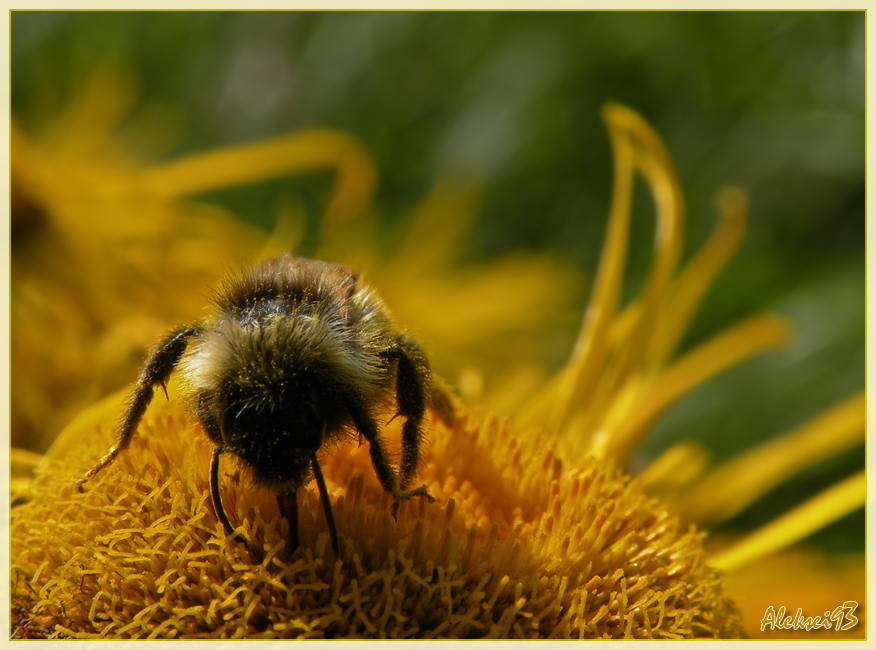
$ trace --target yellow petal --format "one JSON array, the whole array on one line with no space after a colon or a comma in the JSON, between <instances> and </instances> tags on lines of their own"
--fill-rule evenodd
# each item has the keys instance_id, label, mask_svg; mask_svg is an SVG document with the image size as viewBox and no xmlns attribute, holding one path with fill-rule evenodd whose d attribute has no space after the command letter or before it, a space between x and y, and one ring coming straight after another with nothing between
<instances>
[{"instance_id":1,"label":"yellow petal","mask_svg":"<svg viewBox=\"0 0 876 650\"><path fill-rule=\"evenodd\" d=\"M679 507L686 519L702 525L713 525L729 518L741 511L761 496L802 469L863 442L866 425L866 395L861 392L793 432L748 451L720 465L695 485Z\"/></svg>"},{"instance_id":2,"label":"yellow petal","mask_svg":"<svg viewBox=\"0 0 876 650\"><path fill-rule=\"evenodd\" d=\"M677 177L670 158L659 137L643 119L631 110L616 104L607 104L603 112L614 155L614 185L608 226L602 256L584 321L572 357L556 383L549 388L553 395L552 400L537 395L530 406L522 411L522 421L533 420L547 402L554 401L547 430L556 431L562 430L574 410L588 409L597 389L609 394L638 363L647 347L652 328L649 319L660 303L673 274L680 250L682 235L683 201ZM619 357L606 373L604 366L608 355L612 324L619 306L621 284L626 257L633 186L633 174L637 168L649 184L657 209L655 255L635 322L630 325L630 335L620 348Z\"/></svg>"},{"instance_id":3,"label":"yellow petal","mask_svg":"<svg viewBox=\"0 0 876 650\"><path fill-rule=\"evenodd\" d=\"M356 139L343 132L329 129L314 129L243 145L196 154L143 172L142 179L152 190L165 195L184 196L251 183L305 170L332 169L337 173L335 189L323 220L329 224L354 216L368 204L376 184L377 174L372 161Z\"/></svg>"},{"instance_id":4,"label":"yellow petal","mask_svg":"<svg viewBox=\"0 0 876 650\"><path fill-rule=\"evenodd\" d=\"M667 299L667 290L674 275L681 249L683 233L684 201L674 166L659 137L638 115L620 106L610 106L612 117L635 135L635 164L649 186L656 208L655 254L643 290L637 301L639 307L632 312L638 316L629 335L618 350L617 357L600 379L599 392L609 396L625 383L630 374L642 366L644 358L656 330L654 324L662 319L662 308ZM598 395L594 400L598 404L604 401Z\"/></svg>"},{"instance_id":5,"label":"yellow petal","mask_svg":"<svg viewBox=\"0 0 876 650\"><path fill-rule=\"evenodd\" d=\"M755 560L785 548L834 521L864 505L866 498L866 471L861 471L824 491L748 536L734 546L720 552L711 558L710 565L724 571L733 571Z\"/></svg>"},{"instance_id":6,"label":"yellow petal","mask_svg":"<svg viewBox=\"0 0 876 650\"><path fill-rule=\"evenodd\" d=\"M14 501L15 495L20 495L26 490L33 478L35 469L43 459L43 455L24 449L14 447L10 449L10 496Z\"/></svg>"},{"instance_id":7,"label":"yellow petal","mask_svg":"<svg viewBox=\"0 0 876 650\"><path fill-rule=\"evenodd\" d=\"M610 324L618 307L621 283L627 248L632 191L634 156L633 146L630 135L614 124L613 117L618 113L611 107L606 107L602 115L608 128L614 157L614 185L608 225L600 263L582 327L570 360L560 378L553 400L553 410L548 427L548 431L558 431L567 419L573 404L587 404L601 372L601 368L607 352L605 343Z\"/></svg>"},{"instance_id":8,"label":"yellow petal","mask_svg":"<svg viewBox=\"0 0 876 650\"><path fill-rule=\"evenodd\" d=\"M14 468L18 467L24 469L31 470L41 462L43 457L42 455L25 449L17 448L11 448L9 453L11 466Z\"/></svg>"},{"instance_id":9,"label":"yellow petal","mask_svg":"<svg viewBox=\"0 0 876 650\"><path fill-rule=\"evenodd\" d=\"M718 197L719 221L711 236L682 271L675 283L673 294L658 319L651 354L651 361L655 366L664 363L674 352L706 290L736 250L744 234L748 211L748 202L745 193L737 188L723 188Z\"/></svg>"},{"instance_id":10,"label":"yellow petal","mask_svg":"<svg viewBox=\"0 0 876 650\"><path fill-rule=\"evenodd\" d=\"M651 462L636 478L649 494L665 494L688 485L700 476L710 462L710 454L703 446L695 441L685 441L672 446Z\"/></svg>"}]
</instances>

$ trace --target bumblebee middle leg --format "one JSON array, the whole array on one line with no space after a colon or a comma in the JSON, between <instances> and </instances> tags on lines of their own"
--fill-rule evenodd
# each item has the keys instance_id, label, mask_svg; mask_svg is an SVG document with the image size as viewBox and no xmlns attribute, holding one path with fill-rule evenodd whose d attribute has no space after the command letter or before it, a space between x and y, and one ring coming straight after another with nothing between
<instances>
[{"instance_id":1,"label":"bumblebee middle leg","mask_svg":"<svg viewBox=\"0 0 876 650\"><path fill-rule=\"evenodd\" d=\"M431 376L426 357L416 343L405 337L400 337L393 349L397 367L396 378L396 398L398 409L398 414L406 418L402 428L402 459L400 472L399 487L405 489L414 478L421 460L421 449L424 441L423 422L431 388Z\"/></svg>"},{"instance_id":2,"label":"bumblebee middle leg","mask_svg":"<svg viewBox=\"0 0 876 650\"><path fill-rule=\"evenodd\" d=\"M164 387L173 371L186 349L189 339L198 331L197 327L186 325L172 331L153 349L143 366L136 384L129 397L127 406L118 429L116 443L104 457L77 482L76 487L81 493L85 482L114 461L118 454L127 448L137 429L139 423L153 397L155 385Z\"/></svg>"},{"instance_id":3,"label":"bumblebee middle leg","mask_svg":"<svg viewBox=\"0 0 876 650\"><path fill-rule=\"evenodd\" d=\"M348 411L357 429L369 443L369 451L373 467L383 488L392 495L396 503L393 507L393 515L399 501L406 500L416 496L423 496L433 502L434 498L430 495L425 485L411 490L401 490L395 469L389 462L382 438L373 419L365 410L359 400L352 395L348 395L345 400Z\"/></svg>"}]
</instances>

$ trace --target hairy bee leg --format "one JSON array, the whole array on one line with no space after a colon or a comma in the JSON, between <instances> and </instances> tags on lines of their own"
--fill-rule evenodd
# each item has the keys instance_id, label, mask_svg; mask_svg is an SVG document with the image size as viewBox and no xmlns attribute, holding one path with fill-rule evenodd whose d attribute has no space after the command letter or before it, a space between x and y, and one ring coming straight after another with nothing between
<instances>
[{"instance_id":1,"label":"hairy bee leg","mask_svg":"<svg viewBox=\"0 0 876 650\"><path fill-rule=\"evenodd\" d=\"M374 422L357 399L351 395L347 395L345 401L349 412L357 429L369 442L369 452L373 466L380 482L384 489L391 494L396 502L409 499L415 496L426 497L430 502L435 500L429 493L427 487L423 485L413 490L401 490L398 486L398 480L394 469L388 461L383 441ZM393 504L393 516L397 510L397 505Z\"/></svg>"},{"instance_id":2,"label":"hairy bee leg","mask_svg":"<svg viewBox=\"0 0 876 650\"><path fill-rule=\"evenodd\" d=\"M213 450L210 466L210 497L212 506L219 520L225 529L227 534L230 536L234 533L234 528L231 524L224 510L221 499L219 488L218 476L219 472L219 459L224 450L216 445Z\"/></svg>"},{"instance_id":3,"label":"hairy bee leg","mask_svg":"<svg viewBox=\"0 0 876 650\"><path fill-rule=\"evenodd\" d=\"M117 442L103 458L76 483L76 489L81 492L85 482L114 461L117 456L128 446L144 413L152 399L155 385L164 385L185 351L189 340L198 331L196 326L182 326L171 332L153 349L143 366L135 386L131 393L117 433Z\"/></svg>"},{"instance_id":4,"label":"hairy bee leg","mask_svg":"<svg viewBox=\"0 0 876 650\"><path fill-rule=\"evenodd\" d=\"M324 510L331 539L333 551L336 557L340 557L339 544L335 522L331 505L324 478L315 455L311 457L311 463L318 488L322 505Z\"/></svg>"},{"instance_id":5,"label":"hairy bee leg","mask_svg":"<svg viewBox=\"0 0 876 650\"><path fill-rule=\"evenodd\" d=\"M224 451L221 447L215 446L213 450L210 467L210 497L213 508L219 520L225 529L228 536L233 537L234 540L247 545L245 539L239 534L234 534L234 528L230 522L224 510L221 499L219 488L218 476L219 472L219 458Z\"/></svg>"},{"instance_id":6,"label":"hairy bee leg","mask_svg":"<svg viewBox=\"0 0 876 650\"><path fill-rule=\"evenodd\" d=\"M288 528L287 545L290 553L295 551L299 545L298 514L297 491L286 491L277 493L276 497L280 513L288 522Z\"/></svg>"},{"instance_id":7,"label":"hairy bee leg","mask_svg":"<svg viewBox=\"0 0 876 650\"><path fill-rule=\"evenodd\" d=\"M402 337L398 340L395 350L397 367L396 382L396 398L399 415L405 416L405 422L402 428L402 460L399 480L402 490L408 486L416 474L421 458L421 449L424 439L422 425L426 411L427 397L431 387L430 374L427 360L423 352L412 340Z\"/></svg>"},{"instance_id":8,"label":"hairy bee leg","mask_svg":"<svg viewBox=\"0 0 876 650\"><path fill-rule=\"evenodd\" d=\"M433 375L430 390L430 405L433 412L443 424L449 428L453 426L456 420L458 411L457 400L448 386L438 377Z\"/></svg>"}]
</instances>

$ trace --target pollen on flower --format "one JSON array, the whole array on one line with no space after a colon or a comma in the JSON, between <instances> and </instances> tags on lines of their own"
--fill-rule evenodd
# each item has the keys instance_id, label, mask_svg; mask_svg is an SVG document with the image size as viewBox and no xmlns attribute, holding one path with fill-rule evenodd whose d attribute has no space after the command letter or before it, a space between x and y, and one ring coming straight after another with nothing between
<instances>
[{"instance_id":1,"label":"pollen on flower","mask_svg":"<svg viewBox=\"0 0 876 650\"><path fill-rule=\"evenodd\" d=\"M736 636L740 617L704 556L701 532L683 529L658 501L643 495L636 483L603 461L560 457L549 441L536 432L516 432L493 417L462 419L452 429L434 423L420 476L439 502L403 502L395 521L390 514L390 500L375 478L366 446L346 445L326 452L323 465L341 544L341 558L334 556L317 491L310 485L299 492L300 549L290 554L285 547L285 530L272 493L251 488L245 472L223 465L223 503L250 541L248 548L227 538L210 507L208 495L209 441L189 424L175 402L152 407L130 448L81 495L72 486L109 442L115 402L110 401L72 424L47 456L30 488L31 501L13 510L11 588L15 605L27 612L33 628L71 637L192 638L360 637L381 638L671 638ZM386 427L389 441L398 440L397 419Z\"/></svg>"}]
</instances>

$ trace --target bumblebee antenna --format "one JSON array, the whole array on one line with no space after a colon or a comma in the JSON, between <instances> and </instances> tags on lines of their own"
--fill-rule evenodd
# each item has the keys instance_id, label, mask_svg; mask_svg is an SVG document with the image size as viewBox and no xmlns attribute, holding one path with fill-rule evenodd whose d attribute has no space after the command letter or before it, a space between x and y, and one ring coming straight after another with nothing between
<instances>
[{"instance_id":1,"label":"bumblebee antenna","mask_svg":"<svg viewBox=\"0 0 876 650\"><path fill-rule=\"evenodd\" d=\"M231 524L225 512L222 504L218 481L219 459L220 455L226 450L219 446L214 446L210 468L210 497L213 508L219 520L223 525L228 535L232 537L236 541L240 542L247 546L246 540L239 534L234 534L234 528Z\"/></svg>"},{"instance_id":2,"label":"bumblebee antenna","mask_svg":"<svg viewBox=\"0 0 876 650\"><path fill-rule=\"evenodd\" d=\"M338 538L332 510L330 501L323 475L315 454L311 458L311 463L319 491L321 500L326 517L332 544L332 547L336 557L340 557Z\"/></svg>"}]
</instances>

